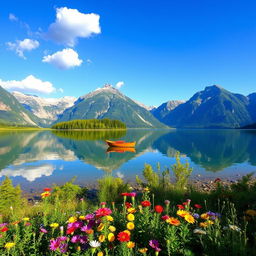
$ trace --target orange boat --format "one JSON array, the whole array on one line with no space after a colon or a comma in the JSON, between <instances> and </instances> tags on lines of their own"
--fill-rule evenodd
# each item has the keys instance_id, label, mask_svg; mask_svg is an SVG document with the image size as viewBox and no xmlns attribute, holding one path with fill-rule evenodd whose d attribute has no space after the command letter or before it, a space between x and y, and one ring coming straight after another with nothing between
<instances>
[{"instance_id":1,"label":"orange boat","mask_svg":"<svg viewBox=\"0 0 256 256\"><path fill-rule=\"evenodd\" d=\"M114 147L129 148L134 148L136 143L137 142L132 142L118 141L114 141L106 140L106 142L109 146L110 147Z\"/></svg>"},{"instance_id":2,"label":"orange boat","mask_svg":"<svg viewBox=\"0 0 256 256\"><path fill-rule=\"evenodd\" d=\"M115 152L120 153L129 152L136 153L136 151L134 147L133 148L117 147L108 147L107 152L108 153Z\"/></svg>"}]
</instances>

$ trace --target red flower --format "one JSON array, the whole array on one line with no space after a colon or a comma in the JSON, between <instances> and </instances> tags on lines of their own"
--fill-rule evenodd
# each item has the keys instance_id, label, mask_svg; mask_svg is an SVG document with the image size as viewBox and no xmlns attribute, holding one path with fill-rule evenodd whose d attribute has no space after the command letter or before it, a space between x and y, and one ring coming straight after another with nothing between
<instances>
[{"instance_id":1,"label":"red flower","mask_svg":"<svg viewBox=\"0 0 256 256\"><path fill-rule=\"evenodd\" d=\"M156 205L155 208L155 212L160 213L164 212L163 211L163 207L160 205Z\"/></svg>"},{"instance_id":2,"label":"red flower","mask_svg":"<svg viewBox=\"0 0 256 256\"><path fill-rule=\"evenodd\" d=\"M130 194L126 192L125 193L121 193L122 196L128 196Z\"/></svg>"},{"instance_id":3,"label":"red flower","mask_svg":"<svg viewBox=\"0 0 256 256\"><path fill-rule=\"evenodd\" d=\"M130 239L130 235L126 232L121 232L118 234L118 238L117 239L121 242L128 242Z\"/></svg>"},{"instance_id":4,"label":"red flower","mask_svg":"<svg viewBox=\"0 0 256 256\"><path fill-rule=\"evenodd\" d=\"M96 217L101 217L109 215L112 213L111 209L107 208L101 208L97 209L95 213L96 213Z\"/></svg>"},{"instance_id":5,"label":"red flower","mask_svg":"<svg viewBox=\"0 0 256 256\"><path fill-rule=\"evenodd\" d=\"M184 209L184 206L179 204L176 206L180 209Z\"/></svg>"},{"instance_id":6,"label":"red flower","mask_svg":"<svg viewBox=\"0 0 256 256\"><path fill-rule=\"evenodd\" d=\"M165 215L160 218L164 221L170 218L169 215Z\"/></svg>"},{"instance_id":7,"label":"red flower","mask_svg":"<svg viewBox=\"0 0 256 256\"><path fill-rule=\"evenodd\" d=\"M198 204L195 204L194 207L199 209L203 207L202 206Z\"/></svg>"},{"instance_id":8,"label":"red flower","mask_svg":"<svg viewBox=\"0 0 256 256\"><path fill-rule=\"evenodd\" d=\"M183 202L183 205L187 205L189 203L187 202Z\"/></svg>"},{"instance_id":9,"label":"red flower","mask_svg":"<svg viewBox=\"0 0 256 256\"><path fill-rule=\"evenodd\" d=\"M151 203L150 202L146 200L147 201L142 201L141 204L143 207L147 207L151 206Z\"/></svg>"},{"instance_id":10,"label":"red flower","mask_svg":"<svg viewBox=\"0 0 256 256\"><path fill-rule=\"evenodd\" d=\"M222 182L221 181L221 179L220 178L216 178L214 181L214 183Z\"/></svg>"},{"instance_id":11,"label":"red flower","mask_svg":"<svg viewBox=\"0 0 256 256\"><path fill-rule=\"evenodd\" d=\"M71 227L67 229L66 234L70 234L74 233L77 228L75 227Z\"/></svg>"},{"instance_id":12,"label":"red flower","mask_svg":"<svg viewBox=\"0 0 256 256\"><path fill-rule=\"evenodd\" d=\"M0 231L0 232L4 232L8 231L8 228L7 227L3 227Z\"/></svg>"},{"instance_id":13,"label":"red flower","mask_svg":"<svg viewBox=\"0 0 256 256\"><path fill-rule=\"evenodd\" d=\"M132 207L132 204L128 202L126 202L125 205L127 209Z\"/></svg>"},{"instance_id":14,"label":"red flower","mask_svg":"<svg viewBox=\"0 0 256 256\"><path fill-rule=\"evenodd\" d=\"M51 190L51 188L44 188L45 193L46 192L50 192Z\"/></svg>"}]
</instances>

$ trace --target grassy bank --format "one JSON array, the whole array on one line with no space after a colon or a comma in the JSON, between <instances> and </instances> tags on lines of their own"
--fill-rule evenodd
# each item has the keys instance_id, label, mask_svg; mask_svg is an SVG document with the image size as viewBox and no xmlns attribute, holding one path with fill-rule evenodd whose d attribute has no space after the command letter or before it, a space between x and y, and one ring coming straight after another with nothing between
<instances>
[{"instance_id":1,"label":"grassy bank","mask_svg":"<svg viewBox=\"0 0 256 256\"><path fill-rule=\"evenodd\" d=\"M220 180L215 181L215 189L209 192L202 192L188 185L188 178L192 171L187 163L181 163L177 154L176 164L162 172L155 170L149 165L145 165L143 172L144 180L137 179L136 190L121 179L108 175L98 181L98 192L97 197L92 197L87 189L74 185L72 181L60 186L45 189L41 195L41 201L31 204L21 197L21 191L19 187L14 188L7 177L0 187L0 255L95 255L99 256L106 255L210 255L256 255L256 183L250 183L251 175L244 176L239 182L228 187L222 185ZM170 171L175 175L175 181L171 182L170 177Z\"/></svg>"}]
</instances>

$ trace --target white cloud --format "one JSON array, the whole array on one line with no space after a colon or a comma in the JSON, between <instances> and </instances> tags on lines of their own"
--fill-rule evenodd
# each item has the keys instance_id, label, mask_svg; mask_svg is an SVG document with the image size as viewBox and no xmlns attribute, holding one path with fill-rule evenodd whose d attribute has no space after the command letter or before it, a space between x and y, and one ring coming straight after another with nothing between
<instances>
[{"instance_id":1,"label":"white cloud","mask_svg":"<svg viewBox=\"0 0 256 256\"><path fill-rule=\"evenodd\" d=\"M53 87L53 84L47 81L43 81L37 78L32 75L29 75L24 79L20 81L14 80L4 81L0 79L0 86L8 90L14 91L18 91L28 93L44 93L48 94L53 92L57 90Z\"/></svg>"},{"instance_id":2,"label":"white cloud","mask_svg":"<svg viewBox=\"0 0 256 256\"><path fill-rule=\"evenodd\" d=\"M80 38L85 38L89 37L93 34L100 34L101 30L99 23L100 16L94 13L86 14L80 12L76 9L70 9L66 7L56 8L56 18L55 22L50 25L47 33L45 37L60 43L72 47L76 44L77 38L82 37Z\"/></svg>"},{"instance_id":3,"label":"white cloud","mask_svg":"<svg viewBox=\"0 0 256 256\"><path fill-rule=\"evenodd\" d=\"M24 55L24 51L30 51L39 47L39 42L37 40L27 39L22 40L24 41L17 40L13 43L14 42L8 42L6 43L10 50L11 50L15 51L18 55L20 57L26 59L26 57Z\"/></svg>"},{"instance_id":4,"label":"white cloud","mask_svg":"<svg viewBox=\"0 0 256 256\"><path fill-rule=\"evenodd\" d=\"M51 55L44 56L42 61L48 63L49 63L61 69L67 69L81 65L83 61L81 59L80 60L77 52L70 48L66 48Z\"/></svg>"},{"instance_id":5,"label":"white cloud","mask_svg":"<svg viewBox=\"0 0 256 256\"><path fill-rule=\"evenodd\" d=\"M119 89L124 85L124 82L122 81L120 81L116 83L116 88Z\"/></svg>"},{"instance_id":6,"label":"white cloud","mask_svg":"<svg viewBox=\"0 0 256 256\"><path fill-rule=\"evenodd\" d=\"M14 14L10 13L9 16L9 20L12 21L18 21L18 19Z\"/></svg>"}]
</instances>

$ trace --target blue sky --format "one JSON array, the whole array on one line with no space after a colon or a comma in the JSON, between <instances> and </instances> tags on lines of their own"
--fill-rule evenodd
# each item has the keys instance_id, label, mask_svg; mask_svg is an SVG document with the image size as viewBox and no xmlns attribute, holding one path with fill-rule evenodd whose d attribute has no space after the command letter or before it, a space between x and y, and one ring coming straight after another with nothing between
<instances>
[{"instance_id":1,"label":"blue sky","mask_svg":"<svg viewBox=\"0 0 256 256\"><path fill-rule=\"evenodd\" d=\"M54 0L50 1L42 0L9 0L0 2L0 84L10 90L19 89L24 92L46 97L80 96L92 91L106 83L110 83L114 85L119 82L125 83L120 89L126 95L147 105L158 105L170 99L188 99L196 92L202 90L206 86L217 84L233 92L241 93L246 95L256 90L256 2L243 0L182 0L146 0L131 0L127 1L119 0ZM63 18L56 19L57 13Z\"/></svg>"}]
</instances>

